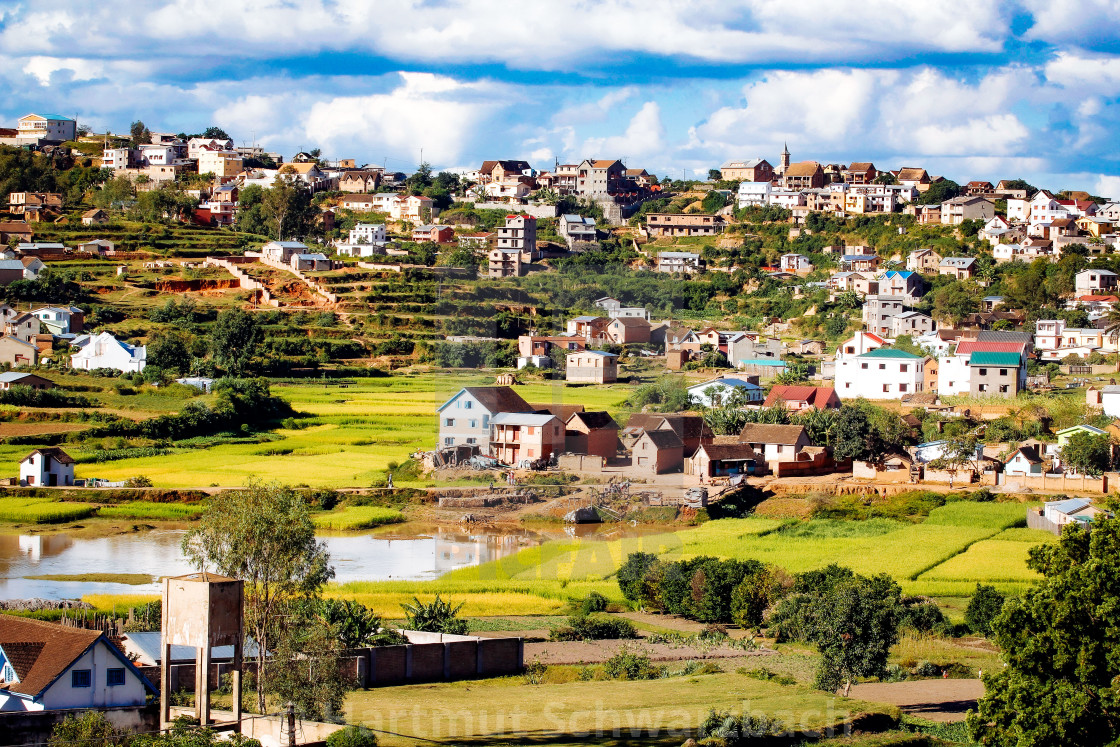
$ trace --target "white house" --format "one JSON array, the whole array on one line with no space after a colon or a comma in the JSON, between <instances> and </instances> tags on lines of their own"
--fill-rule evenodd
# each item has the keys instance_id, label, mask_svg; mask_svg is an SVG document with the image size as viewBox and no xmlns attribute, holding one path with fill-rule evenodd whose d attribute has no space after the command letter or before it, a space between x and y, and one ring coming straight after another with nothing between
<instances>
[{"instance_id":1,"label":"white house","mask_svg":"<svg viewBox=\"0 0 1120 747\"><path fill-rule=\"evenodd\" d=\"M508 386L493 386L489 387L466 387L460 390L437 409L439 416L439 446L478 446L482 454L488 453L492 418L503 412L530 413L535 409Z\"/></svg>"},{"instance_id":2,"label":"white house","mask_svg":"<svg viewBox=\"0 0 1120 747\"><path fill-rule=\"evenodd\" d=\"M354 228L350 229L348 243L353 244L369 244L382 243L387 240L386 228L384 224L357 223Z\"/></svg>"},{"instance_id":3,"label":"white house","mask_svg":"<svg viewBox=\"0 0 1120 747\"><path fill-rule=\"evenodd\" d=\"M780 270L799 274L813 271L813 265L807 256L796 253L787 253L780 256Z\"/></svg>"},{"instance_id":4,"label":"white house","mask_svg":"<svg viewBox=\"0 0 1120 747\"><path fill-rule=\"evenodd\" d=\"M763 402L765 396L761 386L743 379L732 377L726 377L712 380L691 386L687 390L690 400L704 407L719 407L728 405L733 397L741 398L743 404L755 404Z\"/></svg>"},{"instance_id":5,"label":"white house","mask_svg":"<svg viewBox=\"0 0 1120 747\"><path fill-rule=\"evenodd\" d=\"M296 241L270 241L263 246L261 250L263 257L279 262L287 264L294 254L304 254L309 252L309 248L306 244Z\"/></svg>"},{"instance_id":6,"label":"white house","mask_svg":"<svg viewBox=\"0 0 1120 747\"><path fill-rule=\"evenodd\" d=\"M1075 274L1075 290L1078 295L1085 294L1094 294L1112 292L1117 289L1118 277L1116 273L1103 269L1085 269Z\"/></svg>"},{"instance_id":7,"label":"white house","mask_svg":"<svg viewBox=\"0 0 1120 747\"><path fill-rule=\"evenodd\" d=\"M84 322L84 312L79 308L71 306L69 307L41 307L30 312L51 334L58 335L80 332Z\"/></svg>"},{"instance_id":8,"label":"white house","mask_svg":"<svg viewBox=\"0 0 1120 747\"><path fill-rule=\"evenodd\" d=\"M1100 405L1104 413L1112 417L1120 417L1120 385L1105 385L1100 391Z\"/></svg>"},{"instance_id":9,"label":"white house","mask_svg":"<svg viewBox=\"0 0 1120 747\"><path fill-rule=\"evenodd\" d=\"M9 615L0 615L0 675L6 684L0 690L0 712L106 709L143 706L149 695L156 692L153 686L127 657L101 632Z\"/></svg>"},{"instance_id":10,"label":"white house","mask_svg":"<svg viewBox=\"0 0 1120 747\"><path fill-rule=\"evenodd\" d=\"M848 357L858 356L873 350L880 348L886 344L884 339L877 335L869 332L861 331L857 331L850 339L842 343L837 349L835 355L837 359Z\"/></svg>"},{"instance_id":11,"label":"white house","mask_svg":"<svg viewBox=\"0 0 1120 747\"><path fill-rule=\"evenodd\" d=\"M738 189L737 196L737 205L740 209L751 205L766 206L770 204L770 195L772 190L772 186L770 182L741 182Z\"/></svg>"},{"instance_id":12,"label":"white house","mask_svg":"<svg viewBox=\"0 0 1120 747\"><path fill-rule=\"evenodd\" d=\"M56 447L35 449L20 461L20 485L26 487L55 487L72 486L74 482L74 459L61 449Z\"/></svg>"},{"instance_id":13,"label":"white house","mask_svg":"<svg viewBox=\"0 0 1120 747\"><path fill-rule=\"evenodd\" d=\"M858 397L877 400L898 399L905 395L922 392L924 381L924 358L897 349L880 348L852 357L837 358L835 362L835 378L837 395L845 400Z\"/></svg>"},{"instance_id":14,"label":"white house","mask_svg":"<svg viewBox=\"0 0 1120 747\"><path fill-rule=\"evenodd\" d=\"M930 316L914 310L909 310L896 315L890 318L891 330L891 336L896 338L901 335L907 335L916 338L936 330L936 323Z\"/></svg>"},{"instance_id":15,"label":"white house","mask_svg":"<svg viewBox=\"0 0 1120 747\"><path fill-rule=\"evenodd\" d=\"M563 237L570 247L578 242L594 242L597 238L595 219L574 214L563 214L559 220L559 233Z\"/></svg>"},{"instance_id":16,"label":"white house","mask_svg":"<svg viewBox=\"0 0 1120 747\"><path fill-rule=\"evenodd\" d=\"M664 273L690 273L699 271L701 261L700 254L691 252L670 252L661 252L658 256L657 271Z\"/></svg>"},{"instance_id":17,"label":"white house","mask_svg":"<svg viewBox=\"0 0 1120 747\"><path fill-rule=\"evenodd\" d=\"M38 144L40 140L55 141L71 141L76 139L76 121L71 118L55 114L49 114L41 115L32 113L18 119L16 139L19 145L29 144L33 145Z\"/></svg>"},{"instance_id":18,"label":"white house","mask_svg":"<svg viewBox=\"0 0 1120 747\"><path fill-rule=\"evenodd\" d=\"M76 353L71 356L71 366L76 369L91 370L102 368L114 369L127 373L141 372L146 364L146 346L133 346L118 340L110 333L102 332L93 338Z\"/></svg>"},{"instance_id":19,"label":"white house","mask_svg":"<svg viewBox=\"0 0 1120 747\"><path fill-rule=\"evenodd\" d=\"M1043 517L1060 528L1067 524L1073 523L1084 526L1092 523L1094 517L1104 512L1085 499L1076 498L1057 501L1044 502Z\"/></svg>"}]
</instances>

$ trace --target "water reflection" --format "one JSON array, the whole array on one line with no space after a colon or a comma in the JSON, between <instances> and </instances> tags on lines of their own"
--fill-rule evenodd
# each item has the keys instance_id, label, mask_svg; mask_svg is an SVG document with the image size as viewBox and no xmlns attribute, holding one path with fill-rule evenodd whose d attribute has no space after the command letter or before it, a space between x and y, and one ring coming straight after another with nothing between
<instances>
[{"instance_id":1,"label":"water reflection","mask_svg":"<svg viewBox=\"0 0 1120 747\"><path fill-rule=\"evenodd\" d=\"M156 530L147 532L100 537L61 534L39 535L0 535L0 598L75 598L92 593L158 594L159 583L136 585L102 582L31 579L25 576L109 573L145 573L156 577L184 574L194 570L180 552L181 530ZM579 535L614 539L633 530L603 532L596 527L559 527L542 532L519 529L513 531L404 524L367 533L323 535L336 570L336 581L434 578L448 571L494 560L545 541Z\"/></svg>"}]
</instances>

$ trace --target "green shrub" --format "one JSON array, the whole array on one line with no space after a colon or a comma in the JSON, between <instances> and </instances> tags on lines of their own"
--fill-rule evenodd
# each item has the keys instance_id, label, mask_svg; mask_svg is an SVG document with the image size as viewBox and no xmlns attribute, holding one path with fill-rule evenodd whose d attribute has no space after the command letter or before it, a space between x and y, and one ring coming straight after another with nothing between
<instances>
[{"instance_id":1,"label":"green shrub","mask_svg":"<svg viewBox=\"0 0 1120 747\"><path fill-rule=\"evenodd\" d=\"M373 732L362 726L352 725L328 735L326 741L327 747L377 747L378 742Z\"/></svg>"},{"instance_id":2,"label":"green shrub","mask_svg":"<svg viewBox=\"0 0 1120 747\"><path fill-rule=\"evenodd\" d=\"M713 709L699 726L698 736L702 740L711 740L724 747L744 747L755 744L766 738L781 734L787 730L781 720L763 715L748 714L736 717L725 711L717 711Z\"/></svg>"},{"instance_id":3,"label":"green shrub","mask_svg":"<svg viewBox=\"0 0 1120 747\"><path fill-rule=\"evenodd\" d=\"M966 609L965 616L966 625L974 632L986 636L991 634L991 622L1001 611L1005 598L995 587L978 583Z\"/></svg>"},{"instance_id":4,"label":"green shrub","mask_svg":"<svg viewBox=\"0 0 1120 747\"><path fill-rule=\"evenodd\" d=\"M609 605L609 600L604 596L598 592L592 591L585 597L581 599L573 599L568 602L575 615L582 616L586 616L593 613L606 611Z\"/></svg>"},{"instance_id":5,"label":"green shrub","mask_svg":"<svg viewBox=\"0 0 1120 747\"><path fill-rule=\"evenodd\" d=\"M604 615L576 615L568 618L567 624L554 628L549 635L552 641L568 641L634 639L638 638L637 630L631 622L623 618L611 617Z\"/></svg>"},{"instance_id":6,"label":"green shrub","mask_svg":"<svg viewBox=\"0 0 1120 747\"><path fill-rule=\"evenodd\" d=\"M526 664L524 674L527 684L538 685L542 683L548 668L546 664L538 660L534 660Z\"/></svg>"},{"instance_id":7,"label":"green shrub","mask_svg":"<svg viewBox=\"0 0 1120 747\"><path fill-rule=\"evenodd\" d=\"M653 664L648 655L629 650L622 650L604 663L604 672L609 679L630 680L648 680L661 678L663 669Z\"/></svg>"},{"instance_id":8,"label":"green shrub","mask_svg":"<svg viewBox=\"0 0 1120 747\"><path fill-rule=\"evenodd\" d=\"M462 604L455 607L444 601L437 595L432 602L426 604L414 597L414 604L402 604L406 617L406 628L412 630L419 631L461 635L465 635L468 631L468 623L457 616Z\"/></svg>"}]
</instances>

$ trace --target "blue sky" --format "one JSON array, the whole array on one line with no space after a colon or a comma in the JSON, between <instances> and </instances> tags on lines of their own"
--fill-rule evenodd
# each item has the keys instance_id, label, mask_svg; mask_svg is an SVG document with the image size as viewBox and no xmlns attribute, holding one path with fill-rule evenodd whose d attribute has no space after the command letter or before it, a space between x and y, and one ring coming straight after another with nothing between
<instances>
[{"instance_id":1,"label":"blue sky","mask_svg":"<svg viewBox=\"0 0 1120 747\"><path fill-rule=\"evenodd\" d=\"M197 131L216 123L242 143L253 142L287 153L319 146L329 157L350 157L408 171L423 157L438 168L476 166L485 158L525 158L541 169L587 157L617 158L660 175L702 175L727 160L760 156L774 161L786 141L795 158L838 163L871 160L880 168L919 166L957 180L1023 177L1053 189L1080 188L1120 198L1120 0L1038 0L917 3L876 0L689 0L623 0L514 3L489 0L302 0L152 0L145 2L55 0L50 3L0 3L0 118L10 126L28 111L58 111L99 129L124 132L135 118L157 131Z\"/></svg>"}]
</instances>

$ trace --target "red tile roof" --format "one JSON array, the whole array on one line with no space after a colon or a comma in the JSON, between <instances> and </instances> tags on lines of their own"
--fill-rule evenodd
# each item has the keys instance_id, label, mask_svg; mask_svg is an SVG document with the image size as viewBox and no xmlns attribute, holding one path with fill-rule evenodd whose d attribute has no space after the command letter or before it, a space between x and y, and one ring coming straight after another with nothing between
<instances>
[{"instance_id":1,"label":"red tile roof","mask_svg":"<svg viewBox=\"0 0 1120 747\"><path fill-rule=\"evenodd\" d=\"M813 406L824 409L835 390L830 387L823 387L788 385L775 385L771 390L764 403L765 408L771 406L780 401L791 402L804 402L809 406Z\"/></svg>"},{"instance_id":2,"label":"red tile roof","mask_svg":"<svg viewBox=\"0 0 1120 747\"><path fill-rule=\"evenodd\" d=\"M994 342L971 340L959 342L956 349L956 355L968 355L974 352L985 352L1022 353L1025 347L1025 343L1005 342Z\"/></svg>"},{"instance_id":3,"label":"red tile roof","mask_svg":"<svg viewBox=\"0 0 1120 747\"><path fill-rule=\"evenodd\" d=\"M0 645L9 656L20 682L7 684L8 691L36 697L44 690L103 635L100 631L72 628L52 623L8 615L0 615Z\"/></svg>"}]
</instances>

